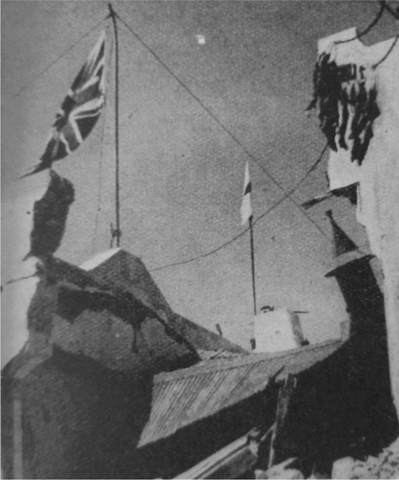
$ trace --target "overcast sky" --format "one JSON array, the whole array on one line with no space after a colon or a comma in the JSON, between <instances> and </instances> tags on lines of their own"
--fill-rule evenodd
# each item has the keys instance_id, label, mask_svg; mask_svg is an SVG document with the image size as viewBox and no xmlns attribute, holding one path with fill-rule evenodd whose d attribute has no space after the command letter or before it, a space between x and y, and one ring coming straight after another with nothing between
<instances>
[{"instance_id":1,"label":"overcast sky","mask_svg":"<svg viewBox=\"0 0 399 480\"><path fill-rule=\"evenodd\" d=\"M240 209L245 164L248 160L253 184L252 201L255 219L276 203L300 181L325 146L315 115L306 118L305 110L312 96L312 78L318 39L354 26L363 29L378 12L378 2L298 1L168 1L145 1L113 2L117 13L195 96L189 94L142 43L119 22L120 56L120 135L122 248L141 257L150 270L207 253L241 233ZM105 26L112 40L108 19L70 49L73 44L108 14L107 2L96 1L2 1L2 162L3 274L7 277L27 252L32 200L47 183L47 172L17 181L18 176L36 163L43 152L51 124L68 88ZM323 278L331 263L331 230L324 211L331 207L338 222L363 249L367 248L364 230L356 223L354 208L345 200L331 200L303 213L298 204L326 190L326 158L292 195L255 225L255 251L258 307L265 305L310 311L301 317L305 334L312 343L339 336L339 323L346 318L345 307L334 279ZM227 338L249 347L252 298L249 241L248 233L216 253L197 261L152 272L154 277L173 309L213 331L218 322ZM106 111L85 143L72 155L54 165L57 172L74 182L76 197L68 219L66 235L57 255L77 265L110 246L110 224L114 220L114 68L111 62ZM395 26L389 17L383 19L364 40L367 45L394 36ZM198 100L216 117L223 127L201 106Z\"/></svg>"}]
</instances>

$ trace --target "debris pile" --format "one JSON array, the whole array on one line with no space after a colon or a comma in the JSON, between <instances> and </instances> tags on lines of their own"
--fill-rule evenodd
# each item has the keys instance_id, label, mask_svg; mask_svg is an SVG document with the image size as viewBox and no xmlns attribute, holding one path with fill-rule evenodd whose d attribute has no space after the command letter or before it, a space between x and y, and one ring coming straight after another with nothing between
<instances>
[{"instance_id":1,"label":"debris pile","mask_svg":"<svg viewBox=\"0 0 399 480\"><path fill-rule=\"evenodd\" d=\"M291 458L277 465L272 466L272 467L265 471L259 470L255 470L255 479L281 479L290 480L303 479L305 478L299 469L291 467L296 462L297 458Z\"/></svg>"},{"instance_id":2,"label":"debris pile","mask_svg":"<svg viewBox=\"0 0 399 480\"><path fill-rule=\"evenodd\" d=\"M332 467L331 475L327 476L322 474L313 472L309 479L327 478L336 479L399 479L399 437L396 441L382 451L377 457L369 456L363 461L348 457L342 458L335 461ZM298 459L292 458L272 467L265 471L261 470L255 470L255 479L302 479L306 478L298 468L293 468L293 464L295 465Z\"/></svg>"},{"instance_id":3,"label":"debris pile","mask_svg":"<svg viewBox=\"0 0 399 480\"><path fill-rule=\"evenodd\" d=\"M355 461L352 468L349 478L354 479L399 479L399 437L395 442L385 449L376 457L370 456L364 461Z\"/></svg>"}]
</instances>

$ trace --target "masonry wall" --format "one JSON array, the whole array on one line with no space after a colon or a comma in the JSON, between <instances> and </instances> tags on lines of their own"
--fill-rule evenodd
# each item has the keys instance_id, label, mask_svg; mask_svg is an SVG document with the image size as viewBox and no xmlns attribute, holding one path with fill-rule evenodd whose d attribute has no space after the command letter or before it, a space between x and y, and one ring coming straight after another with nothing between
<instances>
[{"instance_id":1,"label":"masonry wall","mask_svg":"<svg viewBox=\"0 0 399 480\"><path fill-rule=\"evenodd\" d=\"M22 401L22 420L23 478L144 478L137 459L135 448L150 412L152 383L151 377L136 379L110 371L92 360L75 356L55 349L53 355L35 368L24 378L15 381L12 370L18 358L11 362L3 373L2 384L2 465L5 478L13 478L13 454L14 419L13 400L17 394Z\"/></svg>"}]
</instances>

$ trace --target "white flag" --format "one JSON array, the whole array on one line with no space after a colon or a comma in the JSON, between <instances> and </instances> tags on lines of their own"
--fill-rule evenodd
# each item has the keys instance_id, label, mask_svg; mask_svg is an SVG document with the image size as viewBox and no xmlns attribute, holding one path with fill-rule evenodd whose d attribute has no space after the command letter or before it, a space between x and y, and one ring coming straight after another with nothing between
<instances>
[{"instance_id":1,"label":"white flag","mask_svg":"<svg viewBox=\"0 0 399 480\"><path fill-rule=\"evenodd\" d=\"M249 167L248 162L246 164L244 181L243 198L241 208L241 212L242 226L253 216L252 210L251 201L251 192L252 188L251 181L249 175Z\"/></svg>"}]
</instances>

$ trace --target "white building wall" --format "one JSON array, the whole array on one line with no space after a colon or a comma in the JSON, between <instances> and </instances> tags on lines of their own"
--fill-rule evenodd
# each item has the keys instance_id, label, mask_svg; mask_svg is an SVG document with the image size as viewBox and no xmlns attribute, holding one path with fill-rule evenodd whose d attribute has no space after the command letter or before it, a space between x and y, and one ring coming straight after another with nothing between
<instances>
[{"instance_id":1,"label":"white building wall","mask_svg":"<svg viewBox=\"0 0 399 480\"><path fill-rule=\"evenodd\" d=\"M376 69L369 68L381 60L392 46L394 39L390 39L367 48L359 39L334 46L336 64L352 62L368 67L369 75L375 77L377 92L377 101L381 114L374 122L372 138L366 155L361 166L356 167L350 160L348 152L341 150L338 154L331 152L329 164L330 189L339 184L343 186L346 180L351 184L358 174L359 185L357 219L366 229L372 251L380 260L383 268L386 323L387 323L391 381L396 407L399 414L399 41L394 47L387 58ZM320 40L318 45L319 52L331 46L332 40L341 40L353 37L356 31L351 29Z\"/></svg>"}]
</instances>

